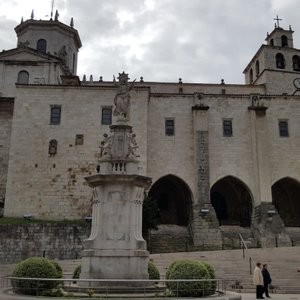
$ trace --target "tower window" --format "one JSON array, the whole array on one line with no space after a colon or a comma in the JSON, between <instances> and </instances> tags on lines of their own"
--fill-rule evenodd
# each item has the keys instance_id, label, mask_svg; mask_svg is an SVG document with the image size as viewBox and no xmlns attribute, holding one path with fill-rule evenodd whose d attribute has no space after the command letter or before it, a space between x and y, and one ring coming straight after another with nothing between
<instances>
[{"instance_id":1,"label":"tower window","mask_svg":"<svg viewBox=\"0 0 300 300\"><path fill-rule=\"evenodd\" d=\"M281 35L281 41L282 47L284 47L288 46L288 41L287 36L283 35L282 37Z\"/></svg>"},{"instance_id":2,"label":"tower window","mask_svg":"<svg viewBox=\"0 0 300 300\"><path fill-rule=\"evenodd\" d=\"M257 78L260 72L260 69L259 62L257 59L255 67L256 74Z\"/></svg>"},{"instance_id":3,"label":"tower window","mask_svg":"<svg viewBox=\"0 0 300 300\"><path fill-rule=\"evenodd\" d=\"M231 137L233 133L232 126L232 120L226 119L227 120L223 120L223 136L226 137Z\"/></svg>"},{"instance_id":4,"label":"tower window","mask_svg":"<svg viewBox=\"0 0 300 300\"><path fill-rule=\"evenodd\" d=\"M50 122L51 125L56 125L60 124L61 118L61 106L57 105L53 105L52 107L51 105Z\"/></svg>"},{"instance_id":5,"label":"tower window","mask_svg":"<svg viewBox=\"0 0 300 300\"><path fill-rule=\"evenodd\" d=\"M250 74L250 83L253 83L253 71L251 67L250 71L249 76Z\"/></svg>"},{"instance_id":6,"label":"tower window","mask_svg":"<svg viewBox=\"0 0 300 300\"><path fill-rule=\"evenodd\" d=\"M292 59L293 61L293 70L298 71L300 71L300 57L298 55L294 55Z\"/></svg>"},{"instance_id":7,"label":"tower window","mask_svg":"<svg viewBox=\"0 0 300 300\"><path fill-rule=\"evenodd\" d=\"M288 121L286 120L280 120L278 124L279 124L279 136L282 137L288 137L289 135L288 125Z\"/></svg>"},{"instance_id":8,"label":"tower window","mask_svg":"<svg viewBox=\"0 0 300 300\"><path fill-rule=\"evenodd\" d=\"M37 42L37 51L41 52L46 53L47 47L47 43L45 39L39 39Z\"/></svg>"},{"instance_id":9,"label":"tower window","mask_svg":"<svg viewBox=\"0 0 300 300\"><path fill-rule=\"evenodd\" d=\"M27 71L23 70L18 73L17 83L20 84L28 84L29 82L29 73Z\"/></svg>"},{"instance_id":10,"label":"tower window","mask_svg":"<svg viewBox=\"0 0 300 300\"><path fill-rule=\"evenodd\" d=\"M175 133L175 124L174 119L166 119L165 122L165 134L168 136L173 136Z\"/></svg>"},{"instance_id":11,"label":"tower window","mask_svg":"<svg viewBox=\"0 0 300 300\"><path fill-rule=\"evenodd\" d=\"M284 54L278 53L276 55L276 67L280 69L285 69L285 59L283 55Z\"/></svg>"},{"instance_id":12,"label":"tower window","mask_svg":"<svg viewBox=\"0 0 300 300\"><path fill-rule=\"evenodd\" d=\"M112 108L110 107L105 107L103 108L102 109L102 113L101 124L104 125L111 125L112 123Z\"/></svg>"}]
</instances>

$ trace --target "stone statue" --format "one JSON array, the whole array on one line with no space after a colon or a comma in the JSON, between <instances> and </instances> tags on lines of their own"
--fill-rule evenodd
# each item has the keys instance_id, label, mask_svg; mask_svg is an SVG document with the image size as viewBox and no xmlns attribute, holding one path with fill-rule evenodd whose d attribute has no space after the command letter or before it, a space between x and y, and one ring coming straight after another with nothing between
<instances>
[{"instance_id":1,"label":"stone statue","mask_svg":"<svg viewBox=\"0 0 300 300\"><path fill-rule=\"evenodd\" d=\"M136 153L137 149L138 149L138 145L136 141L136 134L132 133L129 137L128 152L127 156L128 158L132 158L139 157Z\"/></svg>"},{"instance_id":2,"label":"stone statue","mask_svg":"<svg viewBox=\"0 0 300 300\"><path fill-rule=\"evenodd\" d=\"M119 79L118 91L114 99L115 108L113 114L113 115L118 117L127 121L129 120L129 116L130 98L130 91L133 89L136 79L132 82L130 86L128 86L128 80L129 80L128 76L129 75L124 72L120 74L119 75L118 79Z\"/></svg>"},{"instance_id":3,"label":"stone statue","mask_svg":"<svg viewBox=\"0 0 300 300\"><path fill-rule=\"evenodd\" d=\"M106 134L103 135L104 139L101 141L100 148L100 157L103 158L111 158L111 152L112 144L111 137L110 137Z\"/></svg>"}]
</instances>

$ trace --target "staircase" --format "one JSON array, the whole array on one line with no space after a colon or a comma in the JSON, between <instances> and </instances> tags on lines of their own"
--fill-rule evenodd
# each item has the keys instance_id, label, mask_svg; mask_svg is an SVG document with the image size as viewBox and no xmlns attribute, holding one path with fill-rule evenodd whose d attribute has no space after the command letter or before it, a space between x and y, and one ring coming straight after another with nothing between
<instances>
[{"instance_id":1,"label":"staircase","mask_svg":"<svg viewBox=\"0 0 300 300\"><path fill-rule=\"evenodd\" d=\"M300 268L300 246L294 247L266 248L254 248L245 250L245 257L244 259L242 250L228 250L212 251L190 252L164 253L150 255L160 272L163 279L167 268L174 260L181 259L201 260L210 263L215 269L217 278L229 280L227 289L245 293L255 293L255 287L252 282L252 272L257 261L268 264L268 268L272 278L272 284L274 288L269 291L280 294L289 293L300 294L300 272L296 271ZM63 269L65 278L71 278L74 270L81 262L80 258L76 260L63 260L59 262ZM13 265L0 265L0 277L10 275L13 269Z\"/></svg>"},{"instance_id":2,"label":"staircase","mask_svg":"<svg viewBox=\"0 0 300 300\"><path fill-rule=\"evenodd\" d=\"M162 275L164 275L169 264L175 260L180 259L202 260L211 264L215 269L217 278L229 280L229 284L228 289L234 290L245 293L251 292L255 292L255 287L252 282L252 272L257 261L268 264L268 269L271 275L273 290L271 287L270 292L283 293L300 293L300 272L296 272L300 267L300 247L295 247L268 248L260 249L247 249L245 253L244 259L242 250L233 250L211 251L197 252L179 253L157 254L152 254L151 257Z\"/></svg>"}]
</instances>

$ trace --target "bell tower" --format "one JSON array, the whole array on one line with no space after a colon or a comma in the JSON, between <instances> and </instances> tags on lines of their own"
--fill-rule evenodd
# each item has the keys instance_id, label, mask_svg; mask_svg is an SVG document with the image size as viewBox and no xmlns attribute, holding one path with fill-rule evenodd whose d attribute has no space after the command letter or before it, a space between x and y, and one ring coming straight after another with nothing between
<instances>
[{"instance_id":1,"label":"bell tower","mask_svg":"<svg viewBox=\"0 0 300 300\"><path fill-rule=\"evenodd\" d=\"M263 44L256 53L244 71L246 84L254 85L263 84L266 86L266 92L269 94L292 94L296 91L293 82L295 79L300 77L300 50L295 48L293 44L293 32L290 25L288 30L280 27L279 21L281 21L278 16L274 19L276 22L275 27L271 33L267 33L266 44Z\"/></svg>"},{"instance_id":2,"label":"bell tower","mask_svg":"<svg viewBox=\"0 0 300 300\"><path fill-rule=\"evenodd\" d=\"M61 60L67 72L72 75L76 75L77 69L78 52L82 45L79 35L76 29L74 29L74 23L72 18L69 26L62 23L58 20L59 13L56 10L55 18L48 20L35 20L32 12L31 18L23 22L23 19L21 22L15 29L17 36L17 46L29 47L36 50L37 52L49 54L57 57Z\"/></svg>"}]
</instances>

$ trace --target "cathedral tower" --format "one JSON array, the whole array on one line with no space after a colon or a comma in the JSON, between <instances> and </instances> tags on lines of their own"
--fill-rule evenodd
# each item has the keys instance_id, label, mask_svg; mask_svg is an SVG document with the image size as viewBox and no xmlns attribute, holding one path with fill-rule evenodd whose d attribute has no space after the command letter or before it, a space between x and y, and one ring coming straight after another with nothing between
<instances>
[{"instance_id":1,"label":"cathedral tower","mask_svg":"<svg viewBox=\"0 0 300 300\"><path fill-rule=\"evenodd\" d=\"M58 13L56 12L55 19L45 20L34 20L32 15L31 19L21 22L15 29L18 40L18 46L24 46L35 49L41 53L46 53L60 58L65 66L68 72L73 75L76 75L77 69L77 61L79 48L82 46L78 32L73 27L73 19L71 20L70 27L58 21Z\"/></svg>"},{"instance_id":2,"label":"cathedral tower","mask_svg":"<svg viewBox=\"0 0 300 300\"><path fill-rule=\"evenodd\" d=\"M295 93L294 80L300 77L300 50L293 47L293 32L290 25L288 30L284 29L279 26L279 20L277 16L277 22L274 29L270 34L268 32L266 39L267 44L261 46L244 71L246 84L251 84L256 85L261 84L265 84L267 94L291 94Z\"/></svg>"}]
</instances>

